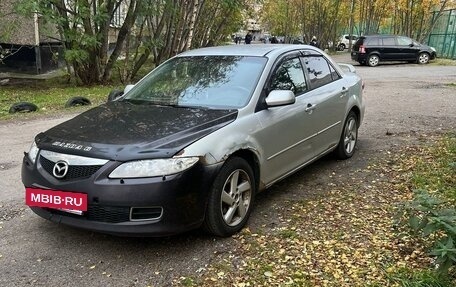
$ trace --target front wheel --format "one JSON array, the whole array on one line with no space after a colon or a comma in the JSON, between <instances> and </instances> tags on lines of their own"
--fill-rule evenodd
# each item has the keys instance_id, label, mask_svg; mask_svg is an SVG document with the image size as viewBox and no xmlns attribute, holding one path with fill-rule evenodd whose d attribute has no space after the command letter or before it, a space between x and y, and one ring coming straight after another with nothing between
<instances>
[{"instance_id":1,"label":"front wheel","mask_svg":"<svg viewBox=\"0 0 456 287\"><path fill-rule=\"evenodd\" d=\"M422 52L424 53L420 53L418 57L418 63L421 64L427 64L429 61L430 57L428 53Z\"/></svg>"},{"instance_id":2,"label":"front wheel","mask_svg":"<svg viewBox=\"0 0 456 287\"><path fill-rule=\"evenodd\" d=\"M208 232L217 236L225 237L230 236L236 233L244 227L250 215L256 190L254 175L251 167L246 160L238 157L232 157L226 161L216 178L210 191L203 228Z\"/></svg>"},{"instance_id":3,"label":"front wheel","mask_svg":"<svg viewBox=\"0 0 456 287\"><path fill-rule=\"evenodd\" d=\"M339 44L338 47L339 52L340 51L344 51L345 49L345 45L343 44Z\"/></svg>"},{"instance_id":4,"label":"front wheel","mask_svg":"<svg viewBox=\"0 0 456 287\"><path fill-rule=\"evenodd\" d=\"M358 118L352 110L348 115L345 121L344 127L340 138L339 143L335 151L337 158L342 159L346 159L352 157L354 153L357 142L358 134Z\"/></svg>"}]
</instances>

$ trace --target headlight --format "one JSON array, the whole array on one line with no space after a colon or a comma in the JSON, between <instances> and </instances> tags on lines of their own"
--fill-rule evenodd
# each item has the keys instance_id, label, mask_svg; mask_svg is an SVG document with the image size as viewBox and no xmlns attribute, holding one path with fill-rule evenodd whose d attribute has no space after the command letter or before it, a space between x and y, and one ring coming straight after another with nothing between
<instances>
[{"instance_id":1,"label":"headlight","mask_svg":"<svg viewBox=\"0 0 456 287\"><path fill-rule=\"evenodd\" d=\"M197 157L187 157L185 158L155 159L153 160L142 160L129 162L122 164L115 169L109 176L111 178L134 178L151 177L169 175L177 173L185 170L193 166L200 159Z\"/></svg>"},{"instance_id":2,"label":"headlight","mask_svg":"<svg viewBox=\"0 0 456 287\"><path fill-rule=\"evenodd\" d=\"M39 150L35 142L33 142L28 153L28 157L32 162L34 164L36 160Z\"/></svg>"},{"instance_id":3,"label":"headlight","mask_svg":"<svg viewBox=\"0 0 456 287\"><path fill-rule=\"evenodd\" d=\"M434 52L436 52L436 49L434 47L430 47L430 49Z\"/></svg>"}]
</instances>

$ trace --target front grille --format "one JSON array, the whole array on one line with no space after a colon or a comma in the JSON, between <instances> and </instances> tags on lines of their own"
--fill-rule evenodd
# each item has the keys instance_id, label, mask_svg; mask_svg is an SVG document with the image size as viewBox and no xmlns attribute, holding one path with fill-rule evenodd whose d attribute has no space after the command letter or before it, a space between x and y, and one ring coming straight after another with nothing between
<instances>
[{"instance_id":1,"label":"front grille","mask_svg":"<svg viewBox=\"0 0 456 287\"><path fill-rule=\"evenodd\" d=\"M109 206L89 205L88 210L82 215L78 215L54 209L46 209L51 213L64 216L94 221L109 223L116 223L127 222L129 221L130 209L129 207L117 207Z\"/></svg>"},{"instance_id":2,"label":"front grille","mask_svg":"<svg viewBox=\"0 0 456 287\"><path fill-rule=\"evenodd\" d=\"M87 213L87 219L93 221L98 221L112 223L117 223L130 221L129 220L130 207L121 207L99 206L89 206Z\"/></svg>"},{"instance_id":3,"label":"front grille","mask_svg":"<svg viewBox=\"0 0 456 287\"><path fill-rule=\"evenodd\" d=\"M69 180L76 179L87 178L91 176L99 170L102 166L103 165L69 165L68 167L68 171L65 177L60 180ZM42 156L40 156L40 163L44 170L51 175L53 175L53 169L55 164L56 163L50 160L49 160Z\"/></svg>"}]
</instances>

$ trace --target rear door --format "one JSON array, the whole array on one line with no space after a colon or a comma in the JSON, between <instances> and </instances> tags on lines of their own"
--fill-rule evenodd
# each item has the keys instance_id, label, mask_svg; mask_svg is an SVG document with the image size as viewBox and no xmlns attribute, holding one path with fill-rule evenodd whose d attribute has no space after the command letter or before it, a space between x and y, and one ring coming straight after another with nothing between
<instances>
[{"instance_id":1,"label":"rear door","mask_svg":"<svg viewBox=\"0 0 456 287\"><path fill-rule=\"evenodd\" d=\"M313 132L316 136L312 139L312 147L316 154L320 154L337 145L340 137L340 131L343 124L347 104L348 100L349 86L345 83L343 78L337 72L332 65L323 55L317 54L310 54L303 57L306 75L309 80L311 90L304 95L308 103L314 108L312 116L313 124L312 128Z\"/></svg>"},{"instance_id":2,"label":"rear door","mask_svg":"<svg viewBox=\"0 0 456 287\"><path fill-rule=\"evenodd\" d=\"M383 37L381 38L382 46L380 57L383 60L394 60L398 59L399 55L399 50L396 43L395 37L392 36L388 37Z\"/></svg>"}]
</instances>

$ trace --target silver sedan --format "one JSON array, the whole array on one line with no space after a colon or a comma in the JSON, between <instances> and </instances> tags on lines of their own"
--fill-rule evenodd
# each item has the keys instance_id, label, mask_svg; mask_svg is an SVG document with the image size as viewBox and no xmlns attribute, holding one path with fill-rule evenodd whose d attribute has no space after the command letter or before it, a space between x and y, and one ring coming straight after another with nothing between
<instances>
[{"instance_id":1,"label":"silver sedan","mask_svg":"<svg viewBox=\"0 0 456 287\"><path fill-rule=\"evenodd\" d=\"M352 66L336 63L326 54L317 48L305 45L233 45L198 49L180 54L159 66L133 86L127 86L123 95L38 135L30 151L24 158L22 177L26 190L26 201L35 213L47 219L72 226L106 233L126 235L169 235L201 226L213 235L226 236L234 234L245 226L250 215L256 194L303 167L331 152L340 159L350 158L354 154L358 137L358 129L364 116L363 83Z\"/></svg>"}]
</instances>

